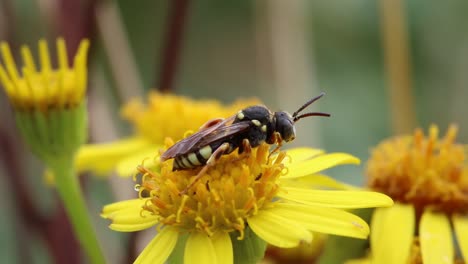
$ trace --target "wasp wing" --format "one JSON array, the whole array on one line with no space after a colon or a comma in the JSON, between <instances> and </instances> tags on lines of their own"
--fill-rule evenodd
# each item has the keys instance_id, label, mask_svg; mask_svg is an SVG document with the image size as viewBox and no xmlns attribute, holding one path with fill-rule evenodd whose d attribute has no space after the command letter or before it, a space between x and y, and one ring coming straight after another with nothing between
<instances>
[{"instance_id":1,"label":"wasp wing","mask_svg":"<svg viewBox=\"0 0 468 264\"><path fill-rule=\"evenodd\" d=\"M230 125L220 127L212 132L213 133L208 134L205 136L198 142L193 146L193 149L201 148L212 143L222 139L227 139L240 133L245 131L246 130L250 127L252 123L247 121L243 121L243 122L234 123Z\"/></svg>"},{"instance_id":2,"label":"wasp wing","mask_svg":"<svg viewBox=\"0 0 468 264\"><path fill-rule=\"evenodd\" d=\"M205 128L205 125L202 126L202 129L188 137L183 139L179 141L169 148L160 156L160 160L163 161L173 158L179 155L187 154L193 150L195 145L208 135L219 129L223 127L229 126L235 118L235 115L234 115L216 124ZM208 121L209 122L212 120Z\"/></svg>"}]
</instances>

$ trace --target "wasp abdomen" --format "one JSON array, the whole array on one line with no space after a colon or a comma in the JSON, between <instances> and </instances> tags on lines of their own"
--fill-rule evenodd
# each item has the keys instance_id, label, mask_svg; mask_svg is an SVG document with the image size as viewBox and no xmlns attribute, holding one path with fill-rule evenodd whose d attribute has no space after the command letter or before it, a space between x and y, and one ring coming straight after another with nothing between
<instances>
[{"instance_id":1,"label":"wasp abdomen","mask_svg":"<svg viewBox=\"0 0 468 264\"><path fill-rule=\"evenodd\" d=\"M178 156L174 158L173 170L176 170L189 169L204 165L213 153L213 150L210 145L208 145L194 152Z\"/></svg>"}]
</instances>

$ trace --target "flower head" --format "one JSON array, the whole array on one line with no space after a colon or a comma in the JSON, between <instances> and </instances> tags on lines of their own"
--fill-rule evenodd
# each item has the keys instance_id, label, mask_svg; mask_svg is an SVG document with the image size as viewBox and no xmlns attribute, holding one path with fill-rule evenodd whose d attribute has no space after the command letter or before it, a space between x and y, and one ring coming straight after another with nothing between
<instances>
[{"instance_id":1,"label":"flower head","mask_svg":"<svg viewBox=\"0 0 468 264\"><path fill-rule=\"evenodd\" d=\"M341 209L363 207L388 206L393 203L387 196L372 192L315 190L297 187L297 179L305 177L314 177L318 171L340 164L359 163L358 159L343 153L326 154L314 149L302 148L270 155L270 145L264 144L254 148L250 154L239 154L235 151L220 158L186 194L180 195L200 169L172 171L172 159L160 164L160 171L151 170L143 166L138 167L142 174L141 181L137 186L140 195L139 199L115 203L104 207L102 216L113 221L109 228L119 231L129 232L157 226L159 233L139 256L135 263L163 263L171 253L179 237L185 235L189 235L185 247L185 262L204 259L206 263L217 263L218 259L231 264L233 260L233 244L247 240L245 234L251 229L256 236L273 245L286 248L296 247L301 242L309 243L312 239L311 231L362 238L366 238L369 232L367 224L360 218Z\"/></svg>"},{"instance_id":2,"label":"flower head","mask_svg":"<svg viewBox=\"0 0 468 264\"><path fill-rule=\"evenodd\" d=\"M86 57L89 44L87 40L82 41L73 62L73 67L69 67L64 39L58 38L57 45L58 69L52 69L48 48L44 40L39 41L40 70L34 63L31 52L25 45L21 49L24 65L20 74L17 69L8 44L0 43L0 49L3 59L4 66L0 65L0 79L8 97L14 108L18 127L35 154L47 162L63 155L72 155L84 141L86 137L86 117L84 97L86 86Z\"/></svg>"},{"instance_id":3,"label":"flower head","mask_svg":"<svg viewBox=\"0 0 468 264\"><path fill-rule=\"evenodd\" d=\"M395 200L404 203L411 203L419 212L428 206L447 213L468 211L468 168L465 164L465 156L466 146L455 143L457 131L456 126L451 126L444 138L438 139L438 128L432 125L427 138L421 129L416 130L413 137L397 137L383 142L375 148L369 161L367 171L369 178L368 185L375 190L384 192Z\"/></svg>"},{"instance_id":4,"label":"flower head","mask_svg":"<svg viewBox=\"0 0 468 264\"><path fill-rule=\"evenodd\" d=\"M463 256L466 260L468 256L468 219L466 215L468 211L468 169L465 156L466 146L455 143L457 131L456 126L450 126L445 136L439 139L437 126L432 125L427 136L419 128L415 131L413 136L398 137L384 141L373 150L367 166L368 185L373 189L386 194L393 198L397 203L393 208L378 208L373 216L372 223L373 231L371 235L372 259L377 263L405 263L409 260L418 264L417 259L422 259L423 263L453 263L456 258L452 237L452 225Z\"/></svg>"}]
</instances>

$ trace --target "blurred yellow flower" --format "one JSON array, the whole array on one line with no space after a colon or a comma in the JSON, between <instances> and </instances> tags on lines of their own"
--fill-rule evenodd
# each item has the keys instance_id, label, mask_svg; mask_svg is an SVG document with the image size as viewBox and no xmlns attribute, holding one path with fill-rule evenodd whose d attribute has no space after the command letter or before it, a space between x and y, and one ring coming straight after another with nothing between
<instances>
[{"instance_id":1,"label":"blurred yellow flower","mask_svg":"<svg viewBox=\"0 0 468 264\"><path fill-rule=\"evenodd\" d=\"M325 154L317 149L302 148L270 155L270 145L265 144L253 149L251 154L239 154L235 151L220 158L185 195L180 194L199 172L200 168L190 170L172 171L173 159L160 163L160 170L152 170L142 165L138 167L141 174L141 183L136 186L140 198L114 203L104 207L102 217L112 220L110 229L123 232L133 232L156 226L159 232L134 263L164 263L171 254L179 239L187 237L184 254L184 263L233 263L233 245L246 241L247 234L251 233L270 244L285 248L297 247L299 243L310 243L312 239L312 231L361 238L367 238L369 231L368 225L360 218L342 209L388 206L394 204L390 198L380 193L360 191L337 191L321 190L299 187L294 183L296 179L309 178L311 183L319 171L341 164L356 164L360 161L351 155L340 153ZM318 175L319 185L323 180L324 175Z\"/></svg>"},{"instance_id":2,"label":"blurred yellow flower","mask_svg":"<svg viewBox=\"0 0 468 264\"><path fill-rule=\"evenodd\" d=\"M21 46L21 52L25 66L22 69L22 75L18 71L8 44L1 42L0 47L1 54L3 58L4 66L0 64L0 80L15 111L16 122L24 138L34 153L47 163L64 155L73 156L78 147L85 142L87 129L86 119L85 94L87 79L86 66L89 43L86 39L81 42L73 62L73 67L69 67L65 43L62 38L57 38L58 69L52 69L48 48L45 40L39 40L39 49L40 69L35 65L30 49L26 46Z\"/></svg>"},{"instance_id":3,"label":"blurred yellow flower","mask_svg":"<svg viewBox=\"0 0 468 264\"><path fill-rule=\"evenodd\" d=\"M468 259L468 177L468 168L465 156L466 146L455 143L457 131L456 126L450 126L444 138L438 139L438 128L434 125L429 128L429 135L425 136L421 129L417 129L412 137L408 136L398 137L384 141L373 150L367 168L368 184L371 189L387 194L396 201L395 207L387 208L377 208L372 217L371 250L371 256L367 261L374 263L457 263L463 258ZM462 255L457 257L453 240L453 232Z\"/></svg>"},{"instance_id":4,"label":"blurred yellow flower","mask_svg":"<svg viewBox=\"0 0 468 264\"><path fill-rule=\"evenodd\" d=\"M79 150L76 162L77 166L80 171L88 170L104 176L115 169L120 176L129 177L135 172L134 165L139 163L143 159L154 156L154 153L163 148L165 138L170 137L176 140L182 139L187 130L195 131L208 120L215 118L224 118L235 114L238 110L251 105L259 104L258 100L253 99L237 101L230 105L226 106L215 100L195 100L182 96L152 92L148 98L148 103L146 107L141 101L134 99L122 108L122 116L133 124L135 131L135 136L107 144L92 144L86 145Z\"/></svg>"},{"instance_id":5,"label":"blurred yellow flower","mask_svg":"<svg viewBox=\"0 0 468 264\"><path fill-rule=\"evenodd\" d=\"M25 65L22 69L22 75L18 72L9 47L7 43L0 43L0 49L4 65L0 65L0 80L13 107L17 126L23 137L31 149L51 170L55 176L57 191L64 205L77 239L89 258L90 263L104 263L105 259L100 249L99 243L95 235L73 166L75 154L80 146L85 142L87 134L87 118L85 94L87 81L87 51L90 43L86 40L82 40L75 56L72 68L69 64L64 39L58 38L57 46L58 69L52 69L47 43L43 40L39 41L39 50L40 70L36 67L30 49L24 45L21 49L22 56Z\"/></svg>"}]
</instances>

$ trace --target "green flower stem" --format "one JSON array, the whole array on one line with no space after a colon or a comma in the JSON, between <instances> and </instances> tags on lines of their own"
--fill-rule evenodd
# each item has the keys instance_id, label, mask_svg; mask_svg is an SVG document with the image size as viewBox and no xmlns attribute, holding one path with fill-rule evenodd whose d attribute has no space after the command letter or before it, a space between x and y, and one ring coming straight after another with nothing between
<instances>
[{"instance_id":1,"label":"green flower stem","mask_svg":"<svg viewBox=\"0 0 468 264\"><path fill-rule=\"evenodd\" d=\"M81 245L90 259L91 263L98 264L106 263L103 255L94 230L88 212L81 190L79 186L78 177L75 175L73 163L73 157L67 157L60 160L56 160L51 164L49 164L54 172L57 190L65 206L68 216L71 221L75 233Z\"/></svg>"}]
</instances>

